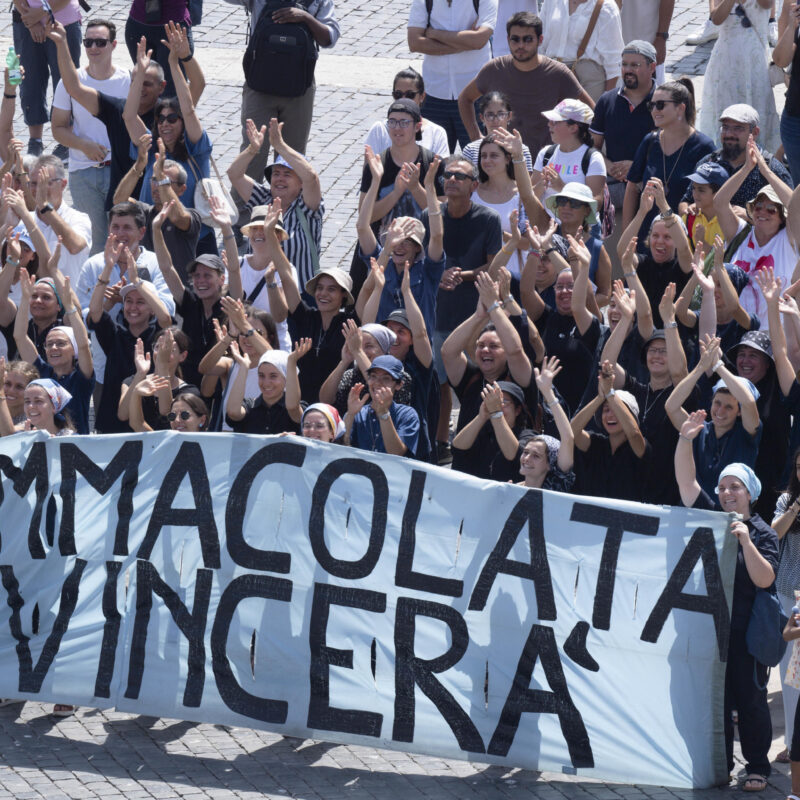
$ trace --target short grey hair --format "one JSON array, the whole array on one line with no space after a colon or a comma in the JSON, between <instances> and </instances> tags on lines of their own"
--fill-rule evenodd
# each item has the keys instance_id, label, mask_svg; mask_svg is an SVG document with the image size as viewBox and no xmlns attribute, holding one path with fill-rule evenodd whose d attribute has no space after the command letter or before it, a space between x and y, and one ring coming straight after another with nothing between
<instances>
[{"instance_id":1,"label":"short grey hair","mask_svg":"<svg viewBox=\"0 0 800 800\"><path fill-rule=\"evenodd\" d=\"M478 179L478 170L477 166L464 156L460 154L454 154L447 157L444 161L444 168L447 169L453 164L458 163L462 163L469 166L471 173L472 180L477 181Z\"/></svg>"},{"instance_id":2,"label":"short grey hair","mask_svg":"<svg viewBox=\"0 0 800 800\"><path fill-rule=\"evenodd\" d=\"M187 179L188 177L185 169L179 162L169 159L164 161L163 167L165 170L175 168L177 172L177 183L180 185L186 185Z\"/></svg>"},{"instance_id":3,"label":"short grey hair","mask_svg":"<svg viewBox=\"0 0 800 800\"><path fill-rule=\"evenodd\" d=\"M48 167L52 172L54 177L60 180L65 180L67 177L67 173L61 158L52 154L46 154L38 157L34 163L32 171L37 171L43 167Z\"/></svg>"}]
</instances>

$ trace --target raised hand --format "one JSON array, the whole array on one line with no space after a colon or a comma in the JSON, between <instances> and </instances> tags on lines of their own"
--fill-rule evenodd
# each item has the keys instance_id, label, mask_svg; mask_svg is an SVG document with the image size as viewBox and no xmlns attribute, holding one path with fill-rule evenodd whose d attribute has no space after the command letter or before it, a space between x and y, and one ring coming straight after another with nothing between
<instances>
[{"instance_id":1,"label":"raised hand","mask_svg":"<svg viewBox=\"0 0 800 800\"><path fill-rule=\"evenodd\" d=\"M347 405L347 413L354 417L366 404L368 399L368 395L361 396L365 385L362 383L356 383L351 389L348 394Z\"/></svg>"},{"instance_id":2,"label":"raised hand","mask_svg":"<svg viewBox=\"0 0 800 800\"><path fill-rule=\"evenodd\" d=\"M151 357L149 353L145 353L144 345L141 338L137 338L134 351L134 362L136 370L136 374L140 377L144 377L150 371L151 361Z\"/></svg>"},{"instance_id":3,"label":"raised hand","mask_svg":"<svg viewBox=\"0 0 800 800\"><path fill-rule=\"evenodd\" d=\"M255 152L259 152L263 145L266 136L267 126L263 124L260 129L256 126L252 119L246 119L246 135Z\"/></svg>"},{"instance_id":4,"label":"raised hand","mask_svg":"<svg viewBox=\"0 0 800 800\"><path fill-rule=\"evenodd\" d=\"M298 361L308 353L312 346L312 338L302 338L295 342L293 349L289 354L287 360L289 364L296 366Z\"/></svg>"},{"instance_id":5,"label":"raised hand","mask_svg":"<svg viewBox=\"0 0 800 800\"><path fill-rule=\"evenodd\" d=\"M553 356L543 360L541 369L534 367L534 375L537 387L546 399L550 397L553 393L553 383L555 378L562 369L559 359Z\"/></svg>"},{"instance_id":6,"label":"raised hand","mask_svg":"<svg viewBox=\"0 0 800 800\"><path fill-rule=\"evenodd\" d=\"M674 304L676 292L676 286L674 282L670 282L666 287L659 304L659 312L662 320L665 324L674 322L675 316L675 306Z\"/></svg>"},{"instance_id":7,"label":"raised hand","mask_svg":"<svg viewBox=\"0 0 800 800\"><path fill-rule=\"evenodd\" d=\"M379 184L384 174L384 169L380 154L376 154L369 145L365 145L365 159L370 170L372 179L376 184Z\"/></svg>"},{"instance_id":8,"label":"raised hand","mask_svg":"<svg viewBox=\"0 0 800 800\"><path fill-rule=\"evenodd\" d=\"M483 412L482 416L488 417L497 412L502 412L503 402L503 396L502 391L496 382L485 385L481 393L482 402L481 411Z\"/></svg>"},{"instance_id":9,"label":"raised hand","mask_svg":"<svg viewBox=\"0 0 800 800\"><path fill-rule=\"evenodd\" d=\"M706 418L706 411L701 409L690 413L684 421L680 430L680 437L691 441L697 437L704 426Z\"/></svg>"}]
</instances>

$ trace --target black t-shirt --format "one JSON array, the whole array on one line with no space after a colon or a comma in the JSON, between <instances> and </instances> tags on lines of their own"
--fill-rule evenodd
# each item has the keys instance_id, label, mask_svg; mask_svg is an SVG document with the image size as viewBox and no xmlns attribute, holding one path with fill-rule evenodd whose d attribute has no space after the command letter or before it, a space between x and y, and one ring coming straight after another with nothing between
<instances>
[{"instance_id":1,"label":"black t-shirt","mask_svg":"<svg viewBox=\"0 0 800 800\"><path fill-rule=\"evenodd\" d=\"M450 217L447 203L441 204L444 233L443 245L446 260L445 269L459 267L463 270L472 270L485 265L502 247L502 223L496 210L472 203L466 215L456 218ZM436 330L444 332L451 332L474 312L478 296L473 282L463 282L452 290L439 290L437 297ZM427 210L422 214L422 219L428 230Z\"/></svg>"},{"instance_id":2,"label":"black t-shirt","mask_svg":"<svg viewBox=\"0 0 800 800\"><path fill-rule=\"evenodd\" d=\"M504 482L515 480L519 477L519 447L514 458L510 460L506 459L497 441L491 421L487 421L482 428L472 446L468 450L463 450L453 447L453 469L481 478Z\"/></svg>"},{"instance_id":3,"label":"black t-shirt","mask_svg":"<svg viewBox=\"0 0 800 800\"><path fill-rule=\"evenodd\" d=\"M651 306L653 318L653 323L656 328L663 328L663 323L658 308L665 290L669 283L674 282L676 286L676 297L681 293L692 274L682 271L676 255L672 260L662 263L656 263L649 252L645 254L637 254L638 265L637 270L638 276L644 288Z\"/></svg>"},{"instance_id":4,"label":"black t-shirt","mask_svg":"<svg viewBox=\"0 0 800 800\"><path fill-rule=\"evenodd\" d=\"M216 301L213 307L211 316L206 317L203 303L190 287L186 287L180 303L176 303L176 310L183 320L181 328L190 340L189 354L181 366L184 379L198 386L201 384L202 377L199 372L198 365L205 355L217 342L213 324L214 317L221 323L224 315L220 300Z\"/></svg>"},{"instance_id":5,"label":"black t-shirt","mask_svg":"<svg viewBox=\"0 0 800 800\"><path fill-rule=\"evenodd\" d=\"M226 421L236 433L242 433L268 435L286 432L299 433L300 425L292 420L286 408L284 398L271 406L267 406L260 394L257 398L246 398L243 403L246 410L246 415L242 420L236 421L226 415Z\"/></svg>"},{"instance_id":6,"label":"black t-shirt","mask_svg":"<svg viewBox=\"0 0 800 800\"><path fill-rule=\"evenodd\" d=\"M131 141L122 116L126 99L112 97L98 90L98 100L99 110L96 116L106 127L110 145L110 187L106 202L106 208L109 209L113 203L113 196L116 189L123 176L129 171L135 160L130 157ZM150 111L143 120L146 126L151 130L153 122L153 111ZM137 185L131 193L131 197L138 197L141 186Z\"/></svg>"},{"instance_id":7,"label":"black t-shirt","mask_svg":"<svg viewBox=\"0 0 800 800\"><path fill-rule=\"evenodd\" d=\"M575 493L592 496L641 502L643 493L645 473L652 463L651 449L648 443L646 453L642 458L638 458L626 440L612 453L609 437L604 433L588 432L591 442L588 450L584 452L576 447L574 471L576 475Z\"/></svg>"},{"instance_id":8,"label":"black t-shirt","mask_svg":"<svg viewBox=\"0 0 800 800\"><path fill-rule=\"evenodd\" d=\"M543 339L548 356L558 356L563 368L555 379L554 384L568 405L570 414L578 409L580 401L589 382L596 377L595 367L595 356L600 334L600 323L595 316L584 334L580 334L574 319L571 315L563 315L547 306L536 323Z\"/></svg>"},{"instance_id":9,"label":"black t-shirt","mask_svg":"<svg viewBox=\"0 0 800 800\"><path fill-rule=\"evenodd\" d=\"M731 631L735 630L743 634L748 626L757 588L748 574L741 544L738 546L731 616ZM779 545L776 532L757 514L753 514L748 520L744 520L750 533L750 537L759 553L767 560L777 576L779 557ZM701 490L691 508L706 510L719 510L705 491ZM774 581L770 589L774 591Z\"/></svg>"},{"instance_id":10,"label":"black t-shirt","mask_svg":"<svg viewBox=\"0 0 800 800\"><path fill-rule=\"evenodd\" d=\"M352 319L359 323L353 307L349 307L335 316L326 330L322 329L322 318L320 312L301 301L293 312L289 312L288 321L289 332L293 343L302 338L311 338L312 348L298 362L301 396L304 401L310 404L318 401L321 386L340 361L342 348L345 342L342 332L342 326L346 320Z\"/></svg>"}]
</instances>

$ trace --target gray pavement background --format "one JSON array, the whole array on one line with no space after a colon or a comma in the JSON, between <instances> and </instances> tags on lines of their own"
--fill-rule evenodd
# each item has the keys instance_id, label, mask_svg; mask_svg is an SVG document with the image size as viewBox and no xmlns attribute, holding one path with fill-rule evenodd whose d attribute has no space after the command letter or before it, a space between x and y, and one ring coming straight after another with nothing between
<instances>
[{"instance_id":1,"label":"gray pavement background","mask_svg":"<svg viewBox=\"0 0 800 800\"><path fill-rule=\"evenodd\" d=\"M139 799L185 797L194 800L215 800L290 797L329 800L414 800L428 797L599 800L633 798L709 800L713 798L746 796L735 786L702 791L608 784L577 778L314 741L303 741L248 729L144 717L110 711L80 709L76 716L59 722L49 716L50 706L30 702L0 708L0 800L114 798ZM352 250L363 137L370 124L386 112L392 75L404 65L420 63L407 52L405 31L408 0L339 0L336 7L343 34L336 48L324 53L317 71L318 88L314 124L307 154L320 173L326 204L322 262L327 265L348 264ZM195 32L198 54L209 82L198 111L215 145L215 158L224 170L239 150L240 60L244 45L245 15L241 7L207 0L204 21ZM667 67L669 73L698 75L698 93L711 44L695 49L684 45L683 39L706 19L706 0L677 0ZM776 730L772 756L782 749L783 722L775 670L769 696ZM786 766L776 764L763 798L785 797L789 790ZM122 0L94 3L93 14L110 16L123 26L128 4ZM10 44L10 15L5 9L0 15L0 48ZM128 65L127 51L120 45L116 54L120 65ZM18 136L27 137L18 119ZM54 144L46 133L47 150Z\"/></svg>"}]
</instances>

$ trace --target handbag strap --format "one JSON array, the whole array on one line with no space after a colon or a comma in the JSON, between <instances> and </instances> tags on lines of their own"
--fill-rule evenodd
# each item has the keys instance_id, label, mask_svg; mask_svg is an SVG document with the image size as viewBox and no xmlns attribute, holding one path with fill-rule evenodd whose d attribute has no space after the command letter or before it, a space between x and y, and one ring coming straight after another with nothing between
<instances>
[{"instance_id":1,"label":"handbag strap","mask_svg":"<svg viewBox=\"0 0 800 800\"><path fill-rule=\"evenodd\" d=\"M253 290L249 293L245 299L246 303L252 304L258 296L266 284L266 280L265 276L262 276L255 286Z\"/></svg>"},{"instance_id":2,"label":"handbag strap","mask_svg":"<svg viewBox=\"0 0 800 800\"><path fill-rule=\"evenodd\" d=\"M199 187L204 198L208 201L209 196L203 183L199 168L195 161L194 157L190 154L187 162L189 165L195 179L196 186L195 187L195 191Z\"/></svg>"},{"instance_id":3,"label":"handbag strap","mask_svg":"<svg viewBox=\"0 0 800 800\"><path fill-rule=\"evenodd\" d=\"M585 33L578 48L576 58L576 63L583 57L595 28L602 9L604 0L596 0L595 6L593 10Z\"/></svg>"}]
</instances>

